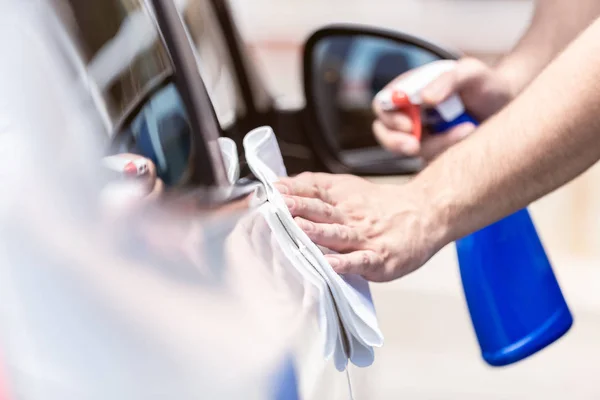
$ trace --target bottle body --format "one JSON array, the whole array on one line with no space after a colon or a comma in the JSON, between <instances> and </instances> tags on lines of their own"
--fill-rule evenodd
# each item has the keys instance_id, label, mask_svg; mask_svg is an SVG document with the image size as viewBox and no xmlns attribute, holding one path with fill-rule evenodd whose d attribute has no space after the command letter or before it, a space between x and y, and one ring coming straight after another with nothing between
<instances>
[{"instance_id":1,"label":"bottle body","mask_svg":"<svg viewBox=\"0 0 600 400\"><path fill-rule=\"evenodd\" d=\"M543 349L564 335L572 325L573 318L562 293L528 210L524 209L457 241L456 246L462 282L471 318L484 360L492 366L503 366L517 362ZM465 112L448 122L441 118L440 113L433 113L433 131L442 132L461 123L470 122L476 125L476 121Z\"/></svg>"},{"instance_id":2,"label":"bottle body","mask_svg":"<svg viewBox=\"0 0 600 400\"><path fill-rule=\"evenodd\" d=\"M517 362L548 346L566 333L573 323L573 319L527 209L524 209L457 241L456 245L463 287L473 325L477 336L484 360L492 366L502 366Z\"/></svg>"}]
</instances>

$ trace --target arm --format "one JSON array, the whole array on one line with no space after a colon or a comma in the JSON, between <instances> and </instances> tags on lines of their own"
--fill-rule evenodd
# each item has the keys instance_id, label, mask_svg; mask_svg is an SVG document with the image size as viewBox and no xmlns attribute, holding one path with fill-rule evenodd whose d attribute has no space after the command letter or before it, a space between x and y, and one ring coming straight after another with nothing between
<instances>
[{"instance_id":1,"label":"arm","mask_svg":"<svg viewBox=\"0 0 600 400\"><path fill-rule=\"evenodd\" d=\"M511 94L515 95L521 92L542 69L600 14L600 2L596 0L580 0L575 3L571 0L537 0L530 26L512 51L502 59L495 69L509 82Z\"/></svg>"},{"instance_id":2,"label":"arm","mask_svg":"<svg viewBox=\"0 0 600 400\"><path fill-rule=\"evenodd\" d=\"M322 174L308 174L282 180L279 187L299 225L315 243L341 253L327 256L333 268L340 273L356 273L375 281L388 281L405 275L418 268L445 245L526 206L534 200L550 192L582 173L600 158L600 25L599 19L577 39L513 102L481 126L474 135L447 151L406 185L397 186L373 184L357 177Z\"/></svg>"},{"instance_id":3,"label":"arm","mask_svg":"<svg viewBox=\"0 0 600 400\"><path fill-rule=\"evenodd\" d=\"M475 58L465 57L458 61L456 70L443 75L423 90L422 94L424 102L431 106L435 106L454 93L459 93L469 113L482 122L495 114L516 97L538 74L542 69L600 14L600 0L578 0L575 7L573 0L539 0L529 27L515 48L494 67L490 66ZM462 124L441 135L430 136L425 134L422 141L418 141L411 133L413 128L409 118L402 112L384 112L374 100L373 107L377 118L373 125L374 135L382 146L392 152L404 155L422 157L429 162L448 148L471 134L476 128L470 124Z\"/></svg>"},{"instance_id":4,"label":"arm","mask_svg":"<svg viewBox=\"0 0 600 400\"><path fill-rule=\"evenodd\" d=\"M470 138L450 149L415 178L409 185L423 195L423 199L431 199L431 226L435 226L439 237L446 243L472 232L526 206L531 202L554 190L583 172L600 158L600 39L600 19L587 29L553 62L532 83L517 99L486 123Z\"/></svg>"}]
</instances>

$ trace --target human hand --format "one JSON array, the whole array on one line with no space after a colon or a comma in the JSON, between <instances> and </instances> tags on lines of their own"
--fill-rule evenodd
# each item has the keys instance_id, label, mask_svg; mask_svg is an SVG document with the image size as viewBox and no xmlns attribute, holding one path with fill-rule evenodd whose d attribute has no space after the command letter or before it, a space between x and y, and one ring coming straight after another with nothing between
<instances>
[{"instance_id":1,"label":"human hand","mask_svg":"<svg viewBox=\"0 0 600 400\"><path fill-rule=\"evenodd\" d=\"M156 167L153 162L139 155L126 153L105 157L103 160L104 166L123 176L124 180L110 183L102 190L102 202L111 208L116 207L122 211L131 207L135 208L141 203L146 203L154 201L158 199L164 191L164 184L161 179L157 177ZM132 163L138 166L137 171L127 171L127 169Z\"/></svg>"},{"instance_id":2,"label":"human hand","mask_svg":"<svg viewBox=\"0 0 600 400\"><path fill-rule=\"evenodd\" d=\"M478 121L483 121L497 112L513 98L508 81L497 71L477 59L467 57L458 61L455 69L444 74L425 88L422 93L422 98L425 105L432 106L439 104L455 93L459 94L468 112ZM373 108L377 118L373 124L373 131L376 138L383 147L392 152L406 156L420 156L429 162L449 147L463 139L475 130L475 126L470 123L463 123L441 134L431 135L425 130L420 143L412 134L413 127L410 118L402 111L384 111L377 101L373 101ZM413 71L407 71L385 87L390 88Z\"/></svg>"},{"instance_id":3,"label":"human hand","mask_svg":"<svg viewBox=\"0 0 600 400\"><path fill-rule=\"evenodd\" d=\"M410 184L399 186L374 184L356 176L304 173L294 178L285 178L276 184L297 223L314 243L340 253L325 255L334 270L341 274L358 274L372 281L388 281L404 276L420 267L443 246L443 232L428 212L427 199L420 198L418 191L411 191Z\"/></svg>"}]
</instances>

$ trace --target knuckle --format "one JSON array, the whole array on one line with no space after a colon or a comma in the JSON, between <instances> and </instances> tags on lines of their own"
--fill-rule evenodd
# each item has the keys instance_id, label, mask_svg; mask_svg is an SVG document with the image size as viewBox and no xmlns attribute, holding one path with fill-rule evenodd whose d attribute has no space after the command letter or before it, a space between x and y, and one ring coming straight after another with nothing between
<instances>
[{"instance_id":1,"label":"knuckle","mask_svg":"<svg viewBox=\"0 0 600 400\"><path fill-rule=\"evenodd\" d=\"M351 231L348 234L348 242L353 243L358 243L358 233L353 230L349 230Z\"/></svg>"},{"instance_id":2,"label":"knuckle","mask_svg":"<svg viewBox=\"0 0 600 400\"><path fill-rule=\"evenodd\" d=\"M297 213L302 213L306 210L307 206L306 202L303 198L297 197L295 198L294 199L294 211L299 212Z\"/></svg>"},{"instance_id":3,"label":"knuckle","mask_svg":"<svg viewBox=\"0 0 600 400\"><path fill-rule=\"evenodd\" d=\"M391 260L391 255L390 246L383 244L384 245L380 245L375 251L375 255L376 254L381 263L383 263L387 260Z\"/></svg>"},{"instance_id":4,"label":"knuckle","mask_svg":"<svg viewBox=\"0 0 600 400\"><path fill-rule=\"evenodd\" d=\"M328 190L320 186L315 186L315 197L319 199L324 202L329 203L331 200Z\"/></svg>"},{"instance_id":5,"label":"knuckle","mask_svg":"<svg viewBox=\"0 0 600 400\"><path fill-rule=\"evenodd\" d=\"M339 263L336 269L340 273L346 273L351 270L351 265L348 259L347 258L343 258L339 260Z\"/></svg>"},{"instance_id":6,"label":"knuckle","mask_svg":"<svg viewBox=\"0 0 600 400\"><path fill-rule=\"evenodd\" d=\"M314 183L311 185L310 192L311 197L318 198L320 198L320 189L317 184Z\"/></svg>"},{"instance_id":7,"label":"knuckle","mask_svg":"<svg viewBox=\"0 0 600 400\"><path fill-rule=\"evenodd\" d=\"M364 252L361 256L362 259L361 262L363 266L367 267L372 265L372 258L370 253L366 252Z\"/></svg>"},{"instance_id":8,"label":"knuckle","mask_svg":"<svg viewBox=\"0 0 600 400\"><path fill-rule=\"evenodd\" d=\"M308 231L312 233L315 237L322 238L326 236L326 234L325 230L323 226L314 224L315 223L309 222L307 220L307 227Z\"/></svg>"},{"instance_id":9,"label":"knuckle","mask_svg":"<svg viewBox=\"0 0 600 400\"><path fill-rule=\"evenodd\" d=\"M314 181L319 187L326 191L332 188L333 183L332 180L332 175L327 173L322 173L318 172L320 173L313 173Z\"/></svg>"},{"instance_id":10,"label":"knuckle","mask_svg":"<svg viewBox=\"0 0 600 400\"><path fill-rule=\"evenodd\" d=\"M348 234L347 230L341 225L337 224L335 226L335 231L336 235L341 241L346 242L348 241L349 237L348 238Z\"/></svg>"},{"instance_id":11,"label":"knuckle","mask_svg":"<svg viewBox=\"0 0 600 400\"><path fill-rule=\"evenodd\" d=\"M311 179L313 174L312 172L304 171L297 175L297 178L306 179Z\"/></svg>"},{"instance_id":12,"label":"knuckle","mask_svg":"<svg viewBox=\"0 0 600 400\"><path fill-rule=\"evenodd\" d=\"M329 219L333 218L335 211L335 210L332 206L327 204L323 204L323 210L322 210L325 217L326 217Z\"/></svg>"}]
</instances>

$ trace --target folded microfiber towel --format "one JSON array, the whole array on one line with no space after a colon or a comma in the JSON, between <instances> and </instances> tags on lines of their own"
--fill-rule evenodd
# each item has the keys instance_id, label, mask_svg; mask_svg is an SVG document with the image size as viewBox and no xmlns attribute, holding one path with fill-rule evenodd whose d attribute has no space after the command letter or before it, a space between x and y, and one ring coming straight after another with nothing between
<instances>
[{"instance_id":1,"label":"folded microfiber towel","mask_svg":"<svg viewBox=\"0 0 600 400\"><path fill-rule=\"evenodd\" d=\"M273 185L281 177L288 176L273 129L269 127L260 127L247 134L243 142L247 162L254 175L262 184L255 194L255 204L260 204L258 210L264 217L282 251L303 279L315 287L318 293L318 318L324 345L324 356L328 359L333 357L336 368L341 371L347 367L348 359L356 366L366 367L372 364L374 360L373 347L380 347L383 343L383 336L379 327L368 283L359 275L350 275L340 276L332 269L320 250L296 224L281 195ZM231 139L221 138L220 142L225 164L232 173L228 175L232 185L238 178L239 170L237 152Z\"/></svg>"}]
</instances>

